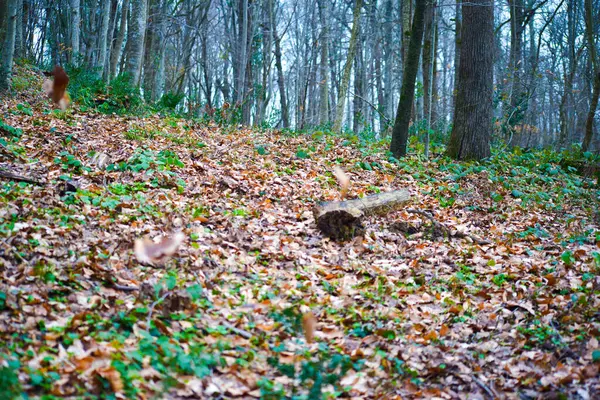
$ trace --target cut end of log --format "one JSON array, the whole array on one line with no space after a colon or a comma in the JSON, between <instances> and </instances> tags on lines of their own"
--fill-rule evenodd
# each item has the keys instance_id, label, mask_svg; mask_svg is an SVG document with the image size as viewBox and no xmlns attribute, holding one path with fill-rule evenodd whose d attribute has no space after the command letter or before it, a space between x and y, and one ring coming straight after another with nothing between
<instances>
[{"instance_id":1,"label":"cut end of log","mask_svg":"<svg viewBox=\"0 0 600 400\"><path fill-rule=\"evenodd\" d=\"M345 240L360 235L364 232L364 228L362 224L362 219L365 215L382 214L393 210L397 206L406 202L411 198L407 191L400 190L391 192L381 193L370 196L364 198L344 201L337 201L321 203L314 208L313 212L317 226L324 235L336 240Z\"/></svg>"},{"instance_id":2,"label":"cut end of log","mask_svg":"<svg viewBox=\"0 0 600 400\"><path fill-rule=\"evenodd\" d=\"M364 230L361 221L363 214L361 211L355 208L341 208L331 207L331 203L325 203L315 208L315 218L318 228L327 236L333 239L347 239L361 234Z\"/></svg>"}]
</instances>

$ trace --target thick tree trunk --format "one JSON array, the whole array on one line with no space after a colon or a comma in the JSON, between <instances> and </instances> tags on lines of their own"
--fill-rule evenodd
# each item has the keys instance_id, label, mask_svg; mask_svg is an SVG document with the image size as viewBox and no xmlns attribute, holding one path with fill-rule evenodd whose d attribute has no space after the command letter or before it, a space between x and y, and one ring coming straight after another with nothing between
<instances>
[{"instance_id":1,"label":"thick tree trunk","mask_svg":"<svg viewBox=\"0 0 600 400\"><path fill-rule=\"evenodd\" d=\"M347 239L360 234L363 228L361 223L363 217L378 214L384 214L394 209L410 200L410 195L407 191L401 190L396 191L381 193L366 197L352 200L327 202L318 204L313 210L313 214L318 228L327 236L336 239Z\"/></svg>"},{"instance_id":2,"label":"thick tree trunk","mask_svg":"<svg viewBox=\"0 0 600 400\"><path fill-rule=\"evenodd\" d=\"M448 154L455 159L481 159L490 156L490 144L493 126L492 124L493 108L492 98L493 94L493 55L494 33L494 19L493 0L471 0L470 3L464 3L462 7L463 21L458 88L452 133L448 147Z\"/></svg>"},{"instance_id":3,"label":"thick tree trunk","mask_svg":"<svg viewBox=\"0 0 600 400\"><path fill-rule=\"evenodd\" d=\"M416 0L416 4L410 37L410 42L406 61L404 64L404 69L400 99L398 105L397 112L392 134L392 138L390 150L396 157L406 156L407 150L408 132L414 97L415 87L415 82L418 71L424 28L424 17L427 0Z\"/></svg>"},{"instance_id":4,"label":"thick tree trunk","mask_svg":"<svg viewBox=\"0 0 600 400\"><path fill-rule=\"evenodd\" d=\"M128 37L127 39L130 44L130 51L128 55L126 70L131 76L132 82L136 86L140 84L140 78L144 52L144 43L147 20L147 0L132 0L132 11L130 16Z\"/></svg>"},{"instance_id":5,"label":"thick tree trunk","mask_svg":"<svg viewBox=\"0 0 600 400\"><path fill-rule=\"evenodd\" d=\"M360 12L363 4L363 0L356 0L356 2L353 14L353 26L351 32L350 42L339 91L338 96L335 122L332 131L337 132L341 131L344 116L344 112L346 100L346 97L349 85L352 66L355 57L360 21Z\"/></svg>"},{"instance_id":6,"label":"thick tree trunk","mask_svg":"<svg viewBox=\"0 0 600 400\"><path fill-rule=\"evenodd\" d=\"M0 75L0 91L9 89L12 72L16 30L17 16L17 0L8 0L6 6L6 27L3 44L1 52Z\"/></svg>"}]
</instances>

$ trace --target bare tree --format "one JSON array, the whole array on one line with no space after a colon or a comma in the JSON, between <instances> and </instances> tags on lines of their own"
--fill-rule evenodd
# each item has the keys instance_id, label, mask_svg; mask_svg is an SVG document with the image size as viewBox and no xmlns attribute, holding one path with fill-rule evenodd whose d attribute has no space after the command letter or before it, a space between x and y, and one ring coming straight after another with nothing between
<instances>
[{"instance_id":1,"label":"bare tree","mask_svg":"<svg viewBox=\"0 0 600 400\"><path fill-rule=\"evenodd\" d=\"M599 100L600 90L600 61L598 60L596 46L594 38L594 32L595 32L593 11L592 0L585 0L585 16L586 36L592 67L592 75L594 78L592 98L590 103L590 107L586 121L584 140L582 144L582 150L586 152L589 148L593 137L593 129L594 119Z\"/></svg>"},{"instance_id":2,"label":"bare tree","mask_svg":"<svg viewBox=\"0 0 600 400\"><path fill-rule=\"evenodd\" d=\"M344 68L338 96L335 122L333 127L333 131L336 132L340 131L342 127L346 97L350 81L350 75L356 51L360 20L360 14L363 2L363 0L356 0L353 15L353 24L351 34L349 47Z\"/></svg>"},{"instance_id":3,"label":"bare tree","mask_svg":"<svg viewBox=\"0 0 600 400\"><path fill-rule=\"evenodd\" d=\"M98 67L102 76L105 72L107 68L107 56L109 45L109 39L108 34L110 17L111 5L110 1L105 0L102 2L101 17L100 25L99 46Z\"/></svg>"},{"instance_id":4,"label":"bare tree","mask_svg":"<svg viewBox=\"0 0 600 400\"><path fill-rule=\"evenodd\" d=\"M392 134L392 138L390 150L396 157L401 157L407 155L407 150L408 132L415 90L415 82L418 70L424 29L424 19L427 0L416 0L415 9L410 36L410 42L408 48L407 57L404 63L404 71L402 81L402 87Z\"/></svg>"},{"instance_id":5,"label":"bare tree","mask_svg":"<svg viewBox=\"0 0 600 400\"><path fill-rule=\"evenodd\" d=\"M128 15L129 11L129 0L123 0L121 8L120 23L119 27L114 43L113 43L110 55L109 78L115 77L121 54L126 31Z\"/></svg>"}]
</instances>

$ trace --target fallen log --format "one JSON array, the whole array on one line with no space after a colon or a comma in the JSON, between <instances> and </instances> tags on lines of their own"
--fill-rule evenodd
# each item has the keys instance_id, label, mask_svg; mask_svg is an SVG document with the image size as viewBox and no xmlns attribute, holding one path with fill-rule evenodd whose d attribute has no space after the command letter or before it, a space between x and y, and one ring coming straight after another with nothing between
<instances>
[{"instance_id":1,"label":"fallen log","mask_svg":"<svg viewBox=\"0 0 600 400\"><path fill-rule=\"evenodd\" d=\"M343 201L321 202L313 209L313 213L317 226L325 235L334 239L347 239L361 234L364 229L362 225L362 218L367 216L386 213L400 205L407 202L410 198L410 194L404 190L398 190L396 191L381 193L357 199Z\"/></svg>"},{"instance_id":2,"label":"fallen log","mask_svg":"<svg viewBox=\"0 0 600 400\"><path fill-rule=\"evenodd\" d=\"M42 186L44 186L46 183L29 177L16 174L11 172L4 169L0 169L0 178L5 179L19 181L37 185Z\"/></svg>"}]
</instances>

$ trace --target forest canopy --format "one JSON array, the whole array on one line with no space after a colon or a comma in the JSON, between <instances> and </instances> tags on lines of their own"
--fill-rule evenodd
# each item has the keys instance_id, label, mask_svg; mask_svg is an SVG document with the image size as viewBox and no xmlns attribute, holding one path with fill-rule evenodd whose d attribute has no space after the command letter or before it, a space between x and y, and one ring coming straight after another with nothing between
<instances>
[{"instance_id":1,"label":"forest canopy","mask_svg":"<svg viewBox=\"0 0 600 400\"><path fill-rule=\"evenodd\" d=\"M66 66L75 78L71 88L75 100L90 106L102 92L125 96L123 82L140 89L144 102L161 105L193 117L220 115L222 107L232 105L229 118L245 125L291 128L300 130L326 126L377 137L389 136L395 121L409 53L414 11L423 3L422 31L415 57L414 98L410 103L411 132L423 140L432 133L435 143L449 140L459 86L460 46L470 37L462 37L462 3L458 1L340 0L224 0L113 0L107 1L73 0L5 0L0 3L4 67L4 83L8 76L7 59L25 60L47 70L56 65ZM489 10L494 37L474 54L490 54L492 70L483 78L492 85L493 140L512 146L564 148L581 143L585 150L598 148L597 128L593 123L598 95L598 32L600 5L597 0L476 1Z\"/></svg>"}]
</instances>

